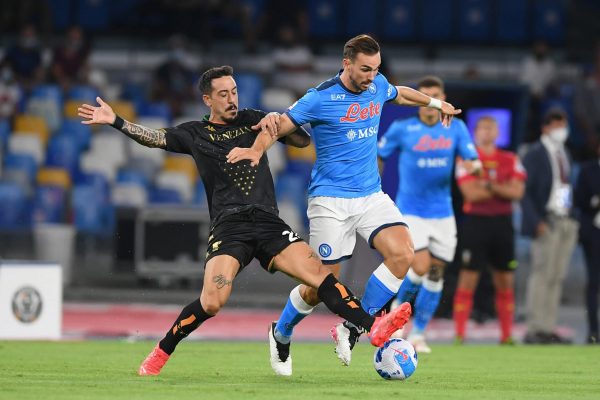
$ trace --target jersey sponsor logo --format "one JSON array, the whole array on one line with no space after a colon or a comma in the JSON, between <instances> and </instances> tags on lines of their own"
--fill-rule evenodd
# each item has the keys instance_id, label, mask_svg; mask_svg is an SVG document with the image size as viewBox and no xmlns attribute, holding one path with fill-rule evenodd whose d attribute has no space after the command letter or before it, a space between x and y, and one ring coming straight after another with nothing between
<instances>
[{"instance_id":1,"label":"jersey sponsor logo","mask_svg":"<svg viewBox=\"0 0 600 400\"><path fill-rule=\"evenodd\" d=\"M286 230L282 232L282 236L288 235L288 239L291 243L296 241L300 239L299 238L297 234L295 232Z\"/></svg>"},{"instance_id":2,"label":"jersey sponsor logo","mask_svg":"<svg viewBox=\"0 0 600 400\"><path fill-rule=\"evenodd\" d=\"M374 94L376 93L377 89L376 85L373 83L371 83L368 87L368 89L369 93Z\"/></svg>"},{"instance_id":3,"label":"jersey sponsor logo","mask_svg":"<svg viewBox=\"0 0 600 400\"><path fill-rule=\"evenodd\" d=\"M352 141L356 139L361 139L369 137L376 136L378 132L378 125L374 126L371 126L367 128L359 129L356 130L352 129L349 130L346 135L349 140Z\"/></svg>"},{"instance_id":4,"label":"jersey sponsor logo","mask_svg":"<svg viewBox=\"0 0 600 400\"><path fill-rule=\"evenodd\" d=\"M446 167L450 164L447 157L433 157L431 158L422 158L418 159L417 164L418 168L441 168Z\"/></svg>"},{"instance_id":5,"label":"jersey sponsor logo","mask_svg":"<svg viewBox=\"0 0 600 400\"><path fill-rule=\"evenodd\" d=\"M252 131L249 127L243 126L245 127L241 127L223 132L219 134L209 134L211 141L223 141L233 139L238 137L244 134L248 133Z\"/></svg>"},{"instance_id":6,"label":"jersey sponsor logo","mask_svg":"<svg viewBox=\"0 0 600 400\"><path fill-rule=\"evenodd\" d=\"M348 108L345 116L340 118L340 122L349 122L353 123L359 120L365 120L369 118L372 118L377 115L380 115L381 111L381 104L379 103L375 104L372 100L367 107L361 107L359 103L352 103Z\"/></svg>"},{"instance_id":7,"label":"jersey sponsor logo","mask_svg":"<svg viewBox=\"0 0 600 400\"><path fill-rule=\"evenodd\" d=\"M345 94L331 94L331 100L335 101L338 100L344 100L345 98Z\"/></svg>"},{"instance_id":8,"label":"jersey sponsor logo","mask_svg":"<svg viewBox=\"0 0 600 400\"><path fill-rule=\"evenodd\" d=\"M326 243L324 243L319 246L319 253L321 256L322 257L328 257L332 254L332 250L331 246Z\"/></svg>"},{"instance_id":9,"label":"jersey sponsor logo","mask_svg":"<svg viewBox=\"0 0 600 400\"><path fill-rule=\"evenodd\" d=\"M413 147L413 151L424 152L432 150L449 149L451 148L453 143L451 138L447 138L443 135L436 139L433 138L429 135L425 135L420 138L417 144Z\"/></svg>"},{"instance_id":10,"label":"jersey sponsor logo","mask_svg":"<svg viewBox=\"0 0 600 400\"><path fill-rule=\"evenodd\" d=\"M407 125L406 130L409 132L414 132L419 131L421 130L423 126L420 124L414 124L412 125Z\"/></svg>"}]
</instances>

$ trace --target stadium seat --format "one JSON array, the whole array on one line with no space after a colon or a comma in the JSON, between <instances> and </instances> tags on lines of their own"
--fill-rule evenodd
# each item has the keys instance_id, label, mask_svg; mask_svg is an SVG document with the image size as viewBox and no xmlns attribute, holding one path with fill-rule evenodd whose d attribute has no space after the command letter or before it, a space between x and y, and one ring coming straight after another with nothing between
<instances>
[{"instance_id":1,"label":"stadium seat","mask_svg":"<svg viewBox=\"0 0 600 400\"><path fill-rule=\"evenodd\" d=\"M121 101L115 101L110 103L111 106L114 112L120 116L124 119L131 122L136 122L137 118L137 114L134 106L132 102L120 100Z\"/></svg>"},{"instance_id":2,"label":"stadium seat","mask_svg":"<svg viewBox=\"0 0 600 400\"><path fill-rule=\"evenodd\" d=\"M23 188L17 184L13 182L0 181L0 204L2 205L0 208L0 230L15 230L25 228L29 225L27 204L27 200Z\"/></svg>"},{"instance_id":3,"label":"stadium seat","mask_svg":"<svg viewBox=\"0 0 600 400\"><path fill-rule=\"evenodd\" d=\"M106 177L102 174L97 172L85 172L77 175L75 179L76 186L88 186L93 187L96 192L98 196L106 200L109 196L110 188L109 182Z\"/></svg>"},{"instance_id":4,"label":"stadium seat","mask_svg":"<svg viewBox=\"0 0 600 400\"><path fill-rule=\"evenodd\" d=\"M137 158L133 157L128 159L127 163L122 167L124 169L133 170L143 175L146 182L152 182L156 174L161 167L162 163L159 165L142 158Z\"/></svg>"},{"instance_id":5,"label":"stadium seat","mask_svg":"<svg viewBox=\"0 0 600 400\"><path fill-rule=\"evenodd\" d=\"M86 152L81 156L80 161L80 168L82 172L87 173L95 173L103 175L105 179L109 182L113 182L116 176L116 171L117 167L114 163L109 161L101 154L89 152Z\"/></svg>"},{"instance_id":6,"label":"stadium seat","mask_svg":"<svg viewBox=\"0 0 600 400\"><path fill-rule=\"evenodd\" d=\"M304 211L299 209L295 203L288 200L278 201L277 205L279 212L279 217L285 221L292 229L295 233L300 233L305 231L305 228L303 215Z\"/></svg>"},{"instance_id":7,"label":"stadium seat","mask_svg":"<svg viewBox=\"0 0 600 400\"><path fill-rule=\"evenodd\" d=\"M339 0L310 0L308 4L308 15L310 36L316 38L325 38L330 39L335 38L338 34L338 17L340 14L340 4Z\"/></svg>"},{"instance_id":8,"label":"stadium seat","mask_svg":"<svg viewBox=\"0 0 600 400\"><path fill-rule=\"evenodd\" d=\"M509 43L523 43L528 40L529 10L529 6L528 2L521 0L504 0L496 2L495 21L495 37L498 42L502 44Z\"/></svg>"},{"instance_id":9,"label":"stadium seat","mask_svg":"<svg viewBox=\"0 0 600 400\"><path fill-rule=\"evenodd\" d=\"M121 95L121 99L128 101L134 105L135 110L141 110L146 102L147 95L145 86L138 84L129 82L124 84Z\"/></svg>"},{"instance_id":10,"label":"stadium seat","mask_svg":"<svg viewBox=\"0 0 600 400\"><path fill-rule=\"evenodd\" d=\"M541 39L553 44L559 44L565 41L565 2L561 0L535 0L534 4L533 21L533 31L534 39Z\"/></svg>"},{"instance_id":11,"label":"stadium seat","mask_svg":"<svg viewBox=\"0 0 600 400\"><path fill-rule=\"evenodd\" d=\"M67 191L62 187L51 185L42 185L37 188L34 199L33 206L33 223L64 223L67 219Z\"/></svg>"},{"instance_id":12,"label":"stadium seat","mask_svg":"<svg viewBox=\"0 0 600 400\"><path fill-rule=\"evenodd\" d=\"M38 85L33 88L30 95L30 98L43 99L49 100L57 103L60 107L63 103L63 95L62 90L59 85L51 84L46 84L42 85Z\"/></svg>"},{"instance_id":13,"label":"stadium seat","mask_svg":"<svg viewBox=\"0 0 600 400\"><path fill-rule=\"evenodd\" d=\"M142 145L130 139L126 141L129 153L131 157L139 162L144 162L149 163L153 166L157 168L162 166L167 153L164 150L156 148L150 148Z\"/></svg>"},{"instance_id":14,"label":"stadium seat","mask_svg":"<svg viewBox=\"0 0 600 400\"><path fill-rule=\"evenodd\" d=\"M142 115L137 119L136 123L147 127L156 129L169 127L170 125L169 119L158 116L152 116Z\"/></svg>"},{"instance_id":15,"label":"stadium seat","mask_svg":"<svg viewBox=\"0 0 600 400\"><path fill-rule=\"evenodd\" d=\"M354 12L345 12L345 32L348 37L352 37L362 33L376 35L378 29L377 25L379 21L377 19L377 8L375 4L367 7L365 7L365 2L362 0L346 0L344 3L344 7L348 10L360 10L360 17L358 18Z\"/></svg>"},{"instance_id":16,"label":"stadium seat","mask_svg":"<svg viewBox=\"0 0 600 400\"><path fill-rule=\"evenodd\" d=\"M238 90L239 107L242 109L247 108L260 109L261 107L260 101L262 96L263 84L261 77L259 75L251 73L242 73L240 74L236 74L235 79L237 84Z\"/></svg>"},{"instance_id":17,"label":"stadium seat","mask_svg":"<svg viewBox=\"0 0 600 400\"><path fill-rule=\"evenodd\" d=\"M454 39L453 30L454 5L452 1L444 0L430 0L428 1L419 1L418 4L420 8L418 11L419 19L420 35L423 40L439 42L450 42Z\"/></svg>"},{"instance_id":18,"label":"stadium seat","mask_svg":"<svg viewBox=\"0 0 600 400\"><path fill-rule=\"evenodd\" d=\"M304 180L302 177L295 175L283 173L279 175L275 182L275 188L277 201L288 201L294 204L301 215L306 213L307 203L307 188Z\"/></svg>"},{"instance_id":19,"label":"stadium seat","mask_svg":"<svg viewBox=\"0 0 600 400\"><path fill-rule=\"evenodd\" d=\"M48 146L46 160L46 165L50 167L58 167L66 169L71 175L75 175L78 171L80 151L78 143L70 137L65 134L60 134L52 137Z\"/></svg>"},{"instance_id":20,"label":"stadium seat","mask_svg":"<svg viewBox=\"0 0 600 400\"><path fill-rule=\"evenodd\" d=\"M91 185L78 185L74 187L72 195L72 201L74 224L77 230L83 233L97 235L105 234L110 231L111 225L111 207L102 196L99 195L97 188Z\"/></svg>"},{"instance_id":21,"label":"stadium seat","mask_svg":"<svg viewBox=\"0 0 600 400\"><path fill-rule=\"evenodd\" d=\"M115 168L122 166L126 161L127 158L125 140L130 140L121 133L114 131L103 133L98 133L92 136L90 150L90 152L98 154L98 156L103 158L108 163L113 164Z\"/></svg>"},{"instance_id":22,"label":"stadium seat","mask_svg":"<svg viewBox=\"0 0 600 400\"><path fill-rule=\"evenodd\" d=\"M156 117L161 118L169 122L172 119L171 110L168 104L164 102L152 102L150 103L145 103L141 108L139 112L140 116L151 117ZM168 126L168 123L161 126L159 127L164 127Z\"/></svg>"},{"instance_id":23,"label":"stadium seat","mask_svg":"<svg viewBox=\"0 0 600 400\"><path fill-rule=\"evenodd\" d=\"M316 160L316 150L313 142L309 146L302 148L298 148L290 146L286 146L287 153L288 159L293 160L303 160L312 163Z\"/></svg>"},{"instance_id":24,"label":"stadium seat","mask_svg":"<svg viewBox=\"0 0 600 400\"><path fill-rule=\"evenodd\" d=\"M301 177L304 181L307 185L311 176L312 169L314 164L305 160L289 160L286 166L285 173L288 174L295 175Z\"/></svg>"},{"instance_id":25,"label":"stadium seat","mask_svg":"<svg viewBox=\"0 0 600 400\"><path fill-rule=\"evenodd\" d=\"M20 114L16 116L14 123L14 133L25 132L29 132L37 134L41 140L44 145L47 143L50 134L48 126L45 120L41 117L32 115L24 114Z\"/></svg>"},{"instance_id":26,"label":"stadium seat","mask_svg":"<svg viewBox=\"0 0 600 400\"><path fill-rule=\"evenodd\" d=\"M109 27L110 21L110 7L112 2L109 0L79 0L77 10L77 23L86 31L100 31Z\"/></svg>"},{"instance_id":27,"label":"stadium seat","mask_svg":"<svg viewBox=\"0 0 600 400\"><path fill-rule=\"evenodd\" d=\"M198 178L198 171L194 159L188 156L184 155L173 155L165 158L163 166L163 171L180 172L186 175L190 183L190 184L194 184Z\"/></svg>"},{"instance_id":28,"label":"stadium seat","mask_svg":"<svg viewBox=\"0 0 600 400\"><path fill-rule=\"evenodd\" d=\"M460 0L459 11L459 37L462 41L472 43L482 43L489 39L491 31L491 17L490 2L487 0Z\"/></svg>"},{"instance_id":29,"label":"stadium seat","mask_svg":"<svg viewBox=\"0 0 600 400\"><path fill-rule=\"evenodd\" d=\"M88 149L90 144L92 134L91 127L88 125L82 124L80 118L65 118L62 123L61 127L59 131L59 135L63 135L68 137L72 140L77 143L79 151L82 151Z\"/></svg>"},{"instance_id":30,"label":"stadium seat","mask_svg":"<svg viewBox=\"0 0 600 400\"><path fill-rule=\"evenodd\" d=\"M114 185L111 196L111 201L115 206L124 207L142 207L146 205L148 201L148 193L145 186L132 182L121 182Z\"/></svg>"},{"instance_id":31,"label":"stadium seat","mask_svg":"<svg viewBox=\"0 0 600 400\"><path fill-rule=\"evenodd\" d=\"M400 40L410 40L415 38L416 30L416 17L415 0L386 0L381 15L383 19L383 35L385 39Z\"/></svg>"},{"instance_id":32,"label":"stadium seat","mask_svg":"<svg viewBox=\"0 0 600 400\"><path fill-rule=\"evenodd\" d=\"M194 197L193 202L194 204L203 208L208 208L208 202L206 194L205 187L202 181L198 180L195 186Z\"/></svg>"},{"instance_id":33,"label":"stadium seat","mask_svg":"<svg viewBox=\"0 0 600 400\"><path fill-rule=\"evenodd\" d=\"M9 152L5 154L4 160L4 173L11 169L20 170L25 172L27 176L30 183L35 179L37 172L37 164L33 156L29 154L17 154Z\"/></svg>"},{"instance_id":34,"label":"stadium seat","mask_svg":"<svg viewBox=\"0 0 600 400\"><path fill-rule=\"evenodd\" d=\"M150 192L150 202L157 204L182 204L182 199L179 191L172 189L155 187Z\"/></svg>"},{"instance_id":35,"label":"stadium seat","mask_svg":"<svg viewBox=\"0 0 600 400\"><path fill-rule=\"evenodd\" d=\"M26 196L29 197L33 195L34 191L34 182L30 177L28 172L24 169L6 168L2 173L2 180L8 182L17 183L24 191Z\"/></svg>"},{"instance_id":36,"label":"stadium seat","mask_svg":"<svg viewBox=\"0 0 600 400\"><path fill-rule=\"evenodd\" d=\"M37 177L37 181L38 185L49 185L53 186L60 187L66 190L70 188L72 183L69 173L66 169L60 168L45 167L38 170Z\"/></svg>"},{"instance_id":37,"label":"stadium seat","mask_svg":"<svg viewBox=\"0 0 600 400\"><path fill-rule=\"evenodd\" d=\"M116 182L122 184L135 184L148 189L149 181L146 175L141 171L136 169L126 168L121 168L117 174Z\"/></svg>"},{"instance_id":38,"label":"stadium seat","mask_svg":"<svg viewBox=\"0 0 600 400\"><path fill-rule=\"evenodd\" d=\"M80 102L84 102L90 104L96 104L96 97L98 97L100 93L97 89L91 86L85 85L78 85L73 87L69 91L67 96L69 100L74 100Z\"/></svg>"},{"instance_id":39,"label":"stadium seat","mask_svg":"<svg viewBox=\"0 0 600 400\"><path fill-rule=\"evenodd\" d=\"M9 137L8 145L8 149L11 153L20 154L28 154L33 157L38 165L42 165L45 161L45 148L39 136L33 133L24 133L14 134Z\"/></svg>"},{"instance_id":40,"label":"stadium seat","mask_svg":"<svg viewBox=\"0 0 600 400\"><path fill-rule=\"evenodd\" d=\"M191 202L193 198L193 183L189 181L189 177L186 173L175 171L161 171L156 175L155 184L156 188L161 189L170 189L178 192L181 200L186 203Z\"/></svg>"},{"instance_id":41,"label":"stadium seat","mask_svg":"<svg viewBox=\"0 0 600 400\"><path fill-rule=\"evenodd\" d=\"M269 165L272 176L275 177L286 167L285 145L280 143L276 143L267 150L267 156L269 161Z\"/></svg>"},{"instance_id":42,"label":"stadium seat","mask_svg":"<svg viewBox=\"0 0 600 400\"><path fill-rule=\"evenodd\" d=\"M9 121L6 119L0 119L0 152L7 146L8 138L11 132L10 125Z\"/></svg>"},{"instance_id":43,"label":"stadium seat","mask_svg":"<svg viewBox=\"0 0 600 400\"><path fill-rule=\"evenodd\" d=\"M273 111L282 112L288 108L292 104L296 101L296 98L291 90L271 87L272 88L267 88L262 92L261 103L264 110L269 111Z\"/></svg>"},{"instance_id":44,"label":"stadium seat","mask_svg":"<svg viewBox=\"0 0 600 400\"><path fill-rule=\"evenodd\" d=\"M30 98L25 105L25 114L41 117L47 124L50 131L54 132L59 128L62 121L62 112L61 105L54 100L41 98Z\"/></svg>"},{"instance_id":45,"label":"stadium seat","mask_svg":"<svg viewBox=\"0 0 600 400\"><path fill-rule=\"evenodd\" d=\"M78 108L82 103L81 101L77 100L68 100L64 102L63 111L63 117L73 119L77 118L81 118L78 115ZM90 105L97 105L95 102Z\"/></svg>"}]
</instances>

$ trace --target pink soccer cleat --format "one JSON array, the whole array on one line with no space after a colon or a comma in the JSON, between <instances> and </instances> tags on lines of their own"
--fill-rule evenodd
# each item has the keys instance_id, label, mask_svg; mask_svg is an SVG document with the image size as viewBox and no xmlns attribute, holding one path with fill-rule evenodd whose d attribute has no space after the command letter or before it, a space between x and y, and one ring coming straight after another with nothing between
<instances>
[{"instance_id":1,"label":"pink soccer cleat","mask_svg":"<svg viewBox=\"0 0 600 400\"><path fill-rule=\"evenodd\" d=\"M386 341L388 341L392 334L403 327L407 322L411 315L411 305L407 302L405 302L390 312L386 314L376 318L371 330L368 335L372 345L379 347L383 346Z\"/></svg>"},{"instance_id":2,"label":"pink soccer cleat","mask_svg":"<svg viewBox=\"0 0 600 400\"><path fill-rule=\"evenodd\" d=\"M157 344L152 351L146 358L141 365L138 370L138 375L142 376L155 375L159 375L161 370L168 360L170 356L160 348L158 344Z\"/></svg>"}]
</instances>

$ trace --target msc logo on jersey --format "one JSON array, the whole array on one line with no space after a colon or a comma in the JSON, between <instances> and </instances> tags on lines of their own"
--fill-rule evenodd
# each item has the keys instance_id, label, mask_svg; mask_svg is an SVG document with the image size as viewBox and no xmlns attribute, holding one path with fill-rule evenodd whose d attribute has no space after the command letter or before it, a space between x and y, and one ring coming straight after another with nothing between
<instances>
[{"instance_id":1,"label":"msc logo on jersey","mask_svg":"<svg viewBox=\"0 0 600 400\"><path fill-rule=\"evenodd\" d=\"M440 157L438 158L422 158L418 159L417 164L418 168L441 168L446 167L449 165L448 160L448 158L444 157Z\"/></svg>"},{"instance_id":2,"label":"msc logo on jersey","mask_svg":"<svg viewBox=\"0 0 600 400\"><path fill-rule=\"evenodd\" d=\"M334 101L339 100L344 100L345 98L345 94L331 94L330 98Z\"/></svg>"},{"instance_id":3,"label":"msc logo on jersey","mask_svg":"<svg viewBox=\"0 0 600 400\"><path fill-rule=\"evenodd\" d=\"M319 253L321 256L322 257L328 257L332 254L332 250L331 246L325 243L324 243L319 246Z\"/></svg>"},{"instance_id":4,"label":"msc logo on jersey","mask_svg":"<svg viewBox=\"0 0 600 400\"><path fill-rule=\"evenodd\" d=\"M374 94L376 93L377 89L376 85L373 83L371 83L368 87L368 89L369 93Z\"/></svg>"},{"instance_id":5,"label":"msc logo on jersey","mask_svg":"<svg viewBox=\"0 0 600 400\"><path fill-rule=\"evenodd\" d=\"M361 139L374 136L377 135L378 130L378 126L371 126L371 127L360 129L355 130L353 129L349 130L346 135L349 140L352 141L356 139Z\"/></svg>"}]
</instances>

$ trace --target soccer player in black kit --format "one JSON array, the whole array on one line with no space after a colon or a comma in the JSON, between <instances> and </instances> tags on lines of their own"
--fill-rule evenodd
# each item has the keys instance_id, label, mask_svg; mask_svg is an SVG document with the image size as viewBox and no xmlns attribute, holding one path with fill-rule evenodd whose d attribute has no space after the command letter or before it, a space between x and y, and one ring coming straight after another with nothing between
<instances>
[{"instance_id":1,"label":"soccer player in black kit","mask_svg":"<svg viewBox=\"0 0 600 400\"><path fill-rule=\"evenodd\" d=\"M109 124L143 145L191 155L195 161L206 190L211 220L211 231L208 244L203 285L200 297L184 307L172 326L143 362L138 371L138 375L158 375L179 342L222 308L231 294L233 279L253 258L257 258L264 269L272 273L278 270L318 290L318 296L331 311L368 331L372 345L382 346L392 333L403 326L410 315L410 307L375 318L364 312L358 299L323 266L315 253L278 215L273 183L266 153L255 167L248 161L232 164L227 161L227 155L234 147L251 147L257 135L258 123L267 113L249 109L238 110L237 89L231 66L223 66L207 70L197 84L211 113L201 121L188 122L172 128L153 129L126 121L114 113L110 106L98 97L99 106L81 105L78 112L83 124ZM301 128L285 139L286 143L300 147L310 144L310 136ZM284 361L288 354L279 354Z\"/></svg>"}]
</instances>

